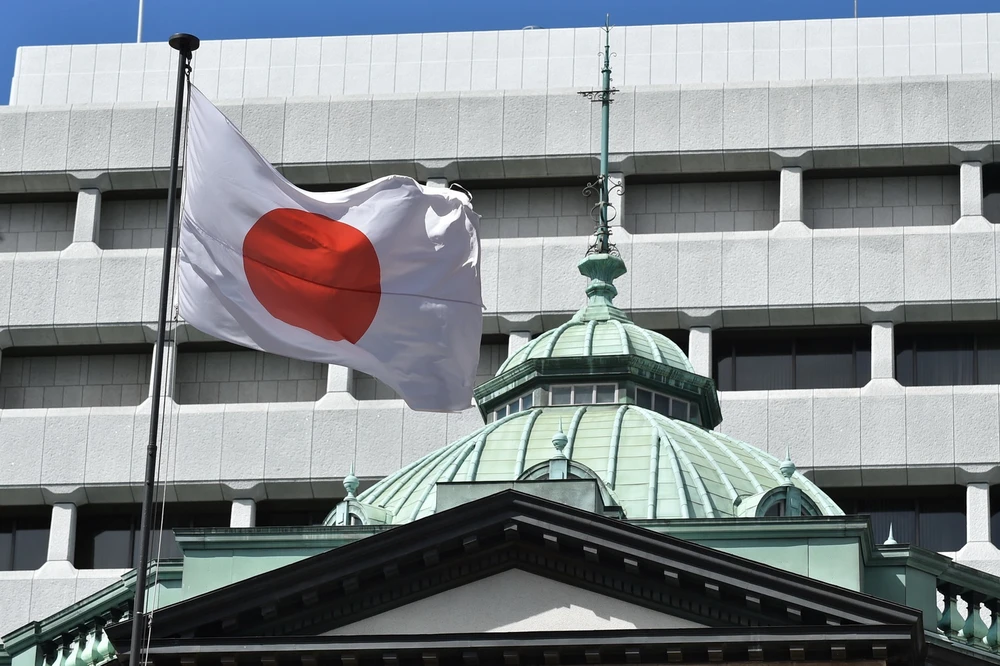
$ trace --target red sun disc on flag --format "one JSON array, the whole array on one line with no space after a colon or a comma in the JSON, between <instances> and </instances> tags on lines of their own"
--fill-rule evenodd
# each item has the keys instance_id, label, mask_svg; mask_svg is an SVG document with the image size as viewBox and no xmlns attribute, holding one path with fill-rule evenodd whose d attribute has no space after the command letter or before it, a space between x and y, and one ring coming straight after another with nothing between
<instances>
[{"instance_id":1,"label":"red sun disc on flag","mask_svg":"<svg viewBox=\"0 0 1000 666\"><path fill-rule=\"evenodd\" d=\"M243 264L250 288L263 307L275 318L328 340L357 343L369 328L377 312L381 297L381 274L378 256L370 240L358 229L342 222L317 214L295 209L281 208L270 211L259 218L247 233L243 243Z\"/></svg>"}]
</instances>

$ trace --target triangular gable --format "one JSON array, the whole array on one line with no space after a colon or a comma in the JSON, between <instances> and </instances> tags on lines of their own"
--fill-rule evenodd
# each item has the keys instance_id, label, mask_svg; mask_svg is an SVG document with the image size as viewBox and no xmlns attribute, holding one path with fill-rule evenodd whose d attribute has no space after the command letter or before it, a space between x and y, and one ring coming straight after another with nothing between
<instances>
[{"instance_id":1,"label":"triangular gable","mask_svg":"<svg viewBox=\"0 0 1000 666\"><path fill-rule=\"evenodd\" d=\"M350 627L363 634L431 607L435 597L470 603L468 595L521 572L544 579L550 590L558 589L580 602L574 613L535 607L545 619L542 631L556 631L553 624L595 609L596 599L604 597L636 626L636 630L607 628L606 635L629 631L659 632L662 640L718 641L722 635L744 635L759 643L764 635L779 629L809 634L812 642L838 636L840 643L864 638L860 649L870 654L878 645L901 644L908 652L924 649L919 612L586 511L508 490L367 538L157 611L152 642L158 663L168 663L187 649L203 654L233 644L266 646L271 652L294 648L292 637L327 637L309 649L332 649ZM532 616L529 605L521 618L506 622L470 621L469 632L456 634L448 622L421 616L420 634L448 634L467 644L476 635L499 635L497 627L512 626L518 632ZM126 656L130 621L106 629L119 655ZM477 596L479 613L494 602L486 594ZM662 620L667 628L641 629L654 618ZM463 610L457 605L449 620Z\"/></svg>"},{"instance_id":2,"label":"triangular gable","mask_svg":"<svg viewBox=\"0 0 1000 666\"><path fill-rule=\"evenodd\" d=\"M598 631L628 629L688 629L706 626L698 623L518 569L511 569L361 620L338 627L325 635L415 635L443 633L444 628L453 633L489 633L531 631Z\"/></svg>"}]
</instances>

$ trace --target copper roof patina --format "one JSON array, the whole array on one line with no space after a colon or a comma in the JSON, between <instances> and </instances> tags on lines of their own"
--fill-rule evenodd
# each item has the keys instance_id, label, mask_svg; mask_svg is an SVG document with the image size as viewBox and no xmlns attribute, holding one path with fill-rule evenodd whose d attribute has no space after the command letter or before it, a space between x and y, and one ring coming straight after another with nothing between
<instances>
[{"instance_id":1,"label":"copper roof patina","mask_svg":"<svg viewBox=\"0 0 1000 666\"><path fill-rule=\"evenodd\" d=\"M437 483L460 481L514 481L535 465L553 457L552 434L565 429L567 441L563 454L574 462L592 470L631 519L706 518L739 518L742 501L790 484L799 489L821 515L843 515L835 503L803 475L766 452L710 429L716 422L700 425L639 407L626 394L615 404L535 406L491 422L457 441L410 464L360 494L357 501L386 510L393 524L410 522L434 513ZM494 405L531 388L574 378L601 382L603 365L594 361L601 356L616 363L613 378L604 381L627 381L688 400L694 394L719 411L713 380L698 375L680 348L668 338L635 325L612 302L617 292L612 281L626 271L622 260L609 254L591 254L580 262L580 271L589 278L587 304L566 323L541 335L509 358L494 378L477 389L477 400Z\"/></svg>"}]
</instances>

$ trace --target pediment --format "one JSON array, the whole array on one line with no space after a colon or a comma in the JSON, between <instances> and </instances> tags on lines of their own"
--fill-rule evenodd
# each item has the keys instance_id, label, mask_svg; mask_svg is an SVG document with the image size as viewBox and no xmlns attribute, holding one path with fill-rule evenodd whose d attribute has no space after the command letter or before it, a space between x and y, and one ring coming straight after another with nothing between
<instances>
[{"instance_id":1,"label":"pediment","mask_svg":"<svg viewBox=\"0 0 1000 666\"><path fill-rule=\"evenodd\" d=\"M534 631L601 631L631 629L687 629L705 627L699 623L518 569L511 569L358 621L341 626L323 635L409 635L455 633L488 633Z\"/></svg>"},{"instance_id":2,"label":"pediment","mask_svg":"<svg viewBox=\"0 0 1000 666\"><path fill-rule=\"evenodd\" d=\"M856 641L858 653L872 655L873 646L889 646L903 654L923 647L919 612L617 520L512 490L507 490L363 539L307 559L158 610L152 644L158 666L183 666L185 655L198 654L208 664L219 663L239 645L242 654L322 654L346 664L373 657L394 665L389 645L418 660L431 653L464 663L471 645L482 651L483 664L505 657L496 650L535 650L525 656L530 662L565 649L563 666L584 658L586 663L623 663L635 656L606 651L608 640L623 649L636 643L689 653L692 659L707 659L709 645L722 643L746 659L752 649L788 651L788 635L799 635L831 654L828 644ZM130 620L105 629L119 656L127 658Z\"/></svg>"}]
</instances>

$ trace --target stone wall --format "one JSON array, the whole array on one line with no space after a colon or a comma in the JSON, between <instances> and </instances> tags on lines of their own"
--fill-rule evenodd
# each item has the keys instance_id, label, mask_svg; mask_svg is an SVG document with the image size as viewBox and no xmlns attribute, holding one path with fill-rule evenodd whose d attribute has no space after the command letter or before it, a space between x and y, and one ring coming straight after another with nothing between
<instances>
[{"instance_id":1,"label":"stone wall","mask_svg":"<svg viewBox=\"0 0 1000 666\"><path fill-rule=\"evenodd\" d=\"M632 233L672 233L771 230L777 222L778 198L779 187L776 181L723 182L626 185L626 202L622 225Z\"/></svg>"},{"instance_id":2,"label":"stone wall","mask_svg":"<svg viewBox=\"0 0 1000 666\"><path fill-rule=\"evenodd\" d=\"M75 204L70 202L53 202L51 203L0 203L0 253L9 252L57 251L64 249L72 242Z\"/></svg>"},{"instance_id":3,"label":"stone wall","mask_svg":"<svg viewBox=\"0 0 1000 666\"><path fill-rule=\"evenodd\" d=\"M871 178L840 178L806 179L803 184L803 221L811 228L893 227L947 225L954 223L959 218L959 175Z\"/></svg>"},{"instance_id":4,"label":"stone wall","mask_svg":"<svg viewBox=\"0 0 1000 666\"><path fill-rule=\"evenodd\" d=\"M150 373L151 353L132 353L128 354L41 355L33 356L4 356L0 362L0 408L7 409L132 406L140 404L148 395Z\"/></svg>"},{"instance_id":5,"label":"stone wall","mask_svg":"<svg viewBox=\"0 0 1000 666\"><path fill-rule=\"evenodd\" d=\"M315 401L326 392L327 365L296 360L251 350L184 353L183 346L177 360L176 399L179 404L202 404Z\"/></svg>"}]
</instances>

